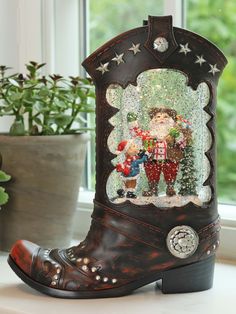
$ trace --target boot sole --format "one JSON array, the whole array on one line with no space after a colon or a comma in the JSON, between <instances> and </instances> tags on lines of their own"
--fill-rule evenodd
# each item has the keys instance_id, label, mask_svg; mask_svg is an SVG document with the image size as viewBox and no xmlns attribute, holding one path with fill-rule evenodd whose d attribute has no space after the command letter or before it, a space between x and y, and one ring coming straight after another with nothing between
<instances>
[{"instance_id":1,"label":"boot sole","mask_svg":"<svg viewBox=\"0 0 236 314\"><path fill-rule=\"evenodd\" d=\"M8 262L13 271L27 284L32 288L40 292L50 296L59 298L80 299L118 297L124 296L130 294L135 290L146 285L162 279L162 285L157 284L160 289L164 294L173 293L184 293L202 291L210 289L213 284L214 267L215 261L215 256L212 256L202 261L161 272L147 276L122 286L110 289L91 291L74 291L62 290L46 286L34 280L21 270L10 256L8 258Z\"/></svg>"}]
</instances>

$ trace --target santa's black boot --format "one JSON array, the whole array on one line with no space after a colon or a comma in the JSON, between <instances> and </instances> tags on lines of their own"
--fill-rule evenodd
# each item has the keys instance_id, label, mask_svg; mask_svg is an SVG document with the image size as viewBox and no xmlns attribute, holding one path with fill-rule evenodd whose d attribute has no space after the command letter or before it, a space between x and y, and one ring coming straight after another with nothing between
<instances>
[{"instance_id":1,"label":"santa's black boot","mask_svg":"<svg viewBox=\"0 0 236 314\"><path fill-rule=\"evenodd\" d=\"M47 295L64 298L84 298L117 297L126 295L141 287L162 279L162 292L167 293L180 293L206 290L212 287L216 248L219 244L219 221L215 183L215 146L214 127L216 87L220 75L226 63L225 57L214 45L198 35L184 29L172 27L172 20L170 16L160 17L149 16L149 20L143 26L120 35L103 46L84 61L84 66L96 84L96 191L90 229L84 241L78 245L63 249L42 248L38 245L21 239L15 243L9 255L9 264L16 274L26 283L33 288ZM117 154L115 148L123 136L131 137L126 121L126 117L131 108L136 110L144 129L149 118L147 114L151 103L157 106L161 99L167 99L167 95L172 108L167 109L175 124L171 130L170 138L161 139L157 154L162 155L166 176L171 165L176 169L186 147L195 145L197 157L191 161L202 161L202 168L206 170L203 176L199 168L197 173L203 181L196 180L199 189L210 198L194 203L197 196L178 197L184 204L175 203L175 198L161 197L153 198L151 203L144 197L117 200L117 188L123 181L124 177L115 171L114 160ZM128 156L125 171L128 173L131 168L139 174L140 157ZM157 141L151 130L146 130L146 136L140 145L156 148ZM181 113L191 117L191 125L181 118ZM198 141L193 142L191 138L192 129L196 131L193 135L198 137ZM137 183L137 189L142 189L142 175ZM133 128L139 133L138 125L134 122ZM158 82L160 88L155 88ZM177 108L180 112L176 115Z\"/></svg>"}]
</instances>

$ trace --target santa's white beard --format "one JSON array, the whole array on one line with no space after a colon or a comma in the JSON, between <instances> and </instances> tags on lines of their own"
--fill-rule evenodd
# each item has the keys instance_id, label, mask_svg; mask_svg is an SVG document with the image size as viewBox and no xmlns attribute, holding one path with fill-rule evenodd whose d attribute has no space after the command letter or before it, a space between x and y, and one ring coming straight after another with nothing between
<instances>
[{"instance_id":1,"label":"santa's white beard","mask_svg":"<svg viewBox=\"0 0 236 314\"><path fill-rule=\"evenodd\" d=\"M173 120L163 124L158 123L160 124L150 122L149 126L150 128L150 135L153 136L159 140L164 140L167 136L168 135L170 130L174 125L174 121Z\"/></svg>"}]
</instances>

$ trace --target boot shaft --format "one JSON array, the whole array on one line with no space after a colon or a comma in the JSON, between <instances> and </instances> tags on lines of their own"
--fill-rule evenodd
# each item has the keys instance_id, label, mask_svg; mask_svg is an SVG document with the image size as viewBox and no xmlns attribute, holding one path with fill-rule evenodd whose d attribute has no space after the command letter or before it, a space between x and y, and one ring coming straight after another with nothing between
<instances>
[{"instance_id":1,"label":"boot shaft","mask_svg":"<svg viewBox=\"0 0 236 314\"><path fill-rule=\"evenodd\" d=\"M163 229L166 235L170 229L178 224L190 225L196 230L203 228L217 219L218 215L217 208L215 150L215 120L216 88L219 77L227 62L222 52L211 43L200 36L189 31L172 26L172 20L171 16L161 17L154 17L150 16L145 26L131 30L118 36L101 47L84 61L83 65L94 80L97 95L96 126L97 139L96 144L96 190L95 201L117 211ZM115 170L115 164L118 158L115 149L122 137L141 140L140 148L145 148L148 153L146 164L155 162L164 186L163 191L171 185L178 195L157 200L139 197L131 201L122 198L122 202L113 200L121 180ZM151 117L150 108L163 113L169 113L175 123L167 136L154 140L159 142L153 158L154 150L148 152L147 142L153 139L152 132L148 127ZM148 188L147 179L141 177L137 187L139 196L144 189L144 183ZM144 95L151 90L145 87L155 83L156 92L152 94ZM168 93L172 90L169 101L163 98L166 94L159 91L166 88ZM130 112L135 113L138 118L133 115L132 120L126 119ZM168 164L175 163L175 174ZM140 102L139 107L132 103L135 99ZM197 98L195 107L192 99ZM199 200L202 192L204 200ZM177 96L183 101L176 101ZM144 169L141 176L145 177Z\"/></svg>"}]
</instances>

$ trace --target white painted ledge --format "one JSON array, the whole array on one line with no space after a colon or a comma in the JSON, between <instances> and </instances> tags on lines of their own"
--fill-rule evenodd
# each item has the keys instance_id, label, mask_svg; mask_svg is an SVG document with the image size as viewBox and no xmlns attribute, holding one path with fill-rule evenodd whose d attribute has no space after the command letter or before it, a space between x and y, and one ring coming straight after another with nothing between
<instances>
[{"instance_id":1,"label":"white painted ledge","mask_svg":"<svg viewBox=\"0 0 236 314\"><path fill-rule=\"evenodd\" d=\"M41 294L24 284L13 272L7 264L5 255L0 255L0 314L39 314L43 313L62 314L68 313L72 314L85 313L90 314L94 313L99 314L109 313L114 314L137 314L150 313L181 314L185 313L198 314L200 313L219 314L225 313L230 314L235 314L235 305L236 287L233 278L236 278L236 265L219 263L216 264L214 284L213 288L208 291L185 294L172 294L166 295L162 294L160 290L155 289L155 284L151 284L139 289L131 295L119 298L84 300L72 300L52 298Z\"/></svg>"}]
</instances>

